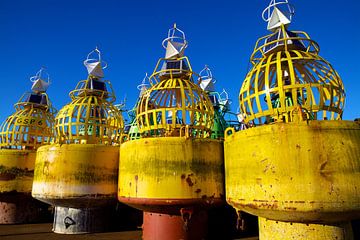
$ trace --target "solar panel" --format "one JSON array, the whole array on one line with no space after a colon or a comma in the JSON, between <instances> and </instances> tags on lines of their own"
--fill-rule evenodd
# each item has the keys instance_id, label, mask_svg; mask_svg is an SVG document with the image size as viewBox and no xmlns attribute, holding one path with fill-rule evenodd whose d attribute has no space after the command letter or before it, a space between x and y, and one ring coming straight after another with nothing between
<instances>
[{"instance_id":1,"label":"solar panel","mask_svg":"<svg viewBox=\"0 0 360 240\"><path fill-rule=\"evenodd\" d=\"M298 48L303 49L305 49L305 47L301 40L293 39L289 41L288 40L288 44L290 44L294 45ZM295 38L299 36L297 34L287 30L286 31L287 36L291 38Z\"/></svg>"},{"instance_id":2,"label":"solar panel","mask_svg":"<svg viewBox=\"0 0 360 240\"><path fill-rule=\"evenodd\" d=\"M27 100L25 101L27 102L40 104L42 99L42 96L40 95L34 94L30 94Z\"/></svg>"},{"instance_id":3,"label":"solar panel","mask_svg":"<svg viewBox=\"0 0 360 240\"><path fill-rule=\"evenodd\" d=\"M94 79L90 79L92 80L88 81L87 88L97 90L103 91L107 91L106 88L105 82Z\"/></svg>"},{"instance_id":4,"label":"solar panel","mask_svg":"<svg viewBox=\"0 0 360 240\"><path fill-rule=\"evenodd\" d=\"M265 44L268 43L275 41L279 39L280 31L279 31L275 33L269 37L265 40ZM275 48L279 45L279 42L275 42L271 44L265 46L263 50L265 53Z\"/></svg>"}]
</instances>

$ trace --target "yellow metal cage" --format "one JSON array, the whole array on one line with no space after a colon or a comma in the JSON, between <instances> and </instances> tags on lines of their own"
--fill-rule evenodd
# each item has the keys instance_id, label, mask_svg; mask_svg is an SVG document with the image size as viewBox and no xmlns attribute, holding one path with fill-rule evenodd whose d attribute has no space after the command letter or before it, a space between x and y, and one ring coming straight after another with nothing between
<instances>
[{"instance_id":1,"label":"yellow metal cage","mask_svg":"<svg viewBox=\"0 0 360 240\"><path fill-rule=\"evenodd\" d=\"M145 136L181 136L208 137L211 133L211 128L213 124L214 112L213 107L210 100L204 91L193 80L193 74L188 57L181 57L173 60L188 68L175 68L158 70L161 64L166 64L167 59L160 59L157 64L153 73L150 78L151 87L142 95L137 108L137 113L136 117L140 132Z\"/></svg>"},{"instance_id":2,"label":"yellow metal cage","mask_svg":"<svg viewBox=\"0 0 360 240\"><path fill-rule=\"evenodd\" d=\"M337 120L341 119L343 111L345 99L345 93L342 81L338 74L329 63L318 55L319 47L317 43L310 39L306 33L302 32L294 32L292 37L288 36L284 25L278 31L262 38L257 41L255 48L250 60L253 66L247 75L243 83L239 96L240 108L246 117L245 122L255 124L263 124L278 121L291 122L295 116L301 116L302 119L319 120ZM282 34L282 37L272 40L277 34Z\"/></svg>"},{"instance_id":3,"label":"yellow metal cage","mask_svg":"<svg viewBox=\"0 0 360 240\"><path fill-rule=\"evenodd\" d=\"M39 93L37 94L26 92L15 105L16 112L8 117L0 126L0 148L23 149L35 149L44 144L50 143L53 139L54 115L56 111L52 106L50 101L46 93ZM32 102L32 98L36 98L38 101Z\"/></svg>"},{"instance_id":4,"label":"yellow metal cage","mask_svg":"<svg viewBox=\"0 0 360 240\"><path fill-rule=\"evenodd\" d=\"M100 81L102 87L95 88L91 87L95 79L90 76L87 80L80 81L77 85L76 89L69 93L72 100L72 102L63 107L56 116L55 121L55 131L60 143L105 144L118 144L120 141L120 137L124 124L121 111L112 104L116 99L109 81ZM110 92L106 90L110 88Z\"/></svg>"}]
</instances>

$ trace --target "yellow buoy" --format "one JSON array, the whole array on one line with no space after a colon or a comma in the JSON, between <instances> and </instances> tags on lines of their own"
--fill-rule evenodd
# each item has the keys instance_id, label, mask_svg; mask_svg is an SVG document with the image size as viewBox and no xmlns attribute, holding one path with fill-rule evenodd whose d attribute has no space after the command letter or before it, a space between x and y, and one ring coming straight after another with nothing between
<instances>
[{"instance_id":1,"label":"yellow buoy","mask_svg":"<svg viewBox=\"0 0 360 240\"><path fill-rule=\"evenodd\" d=\"M189 59L183 55L187 44L184 33L175 26L169 32L168 37L163 41L163 45L166 50L166 57L160 59L150 79L151 87L142 92L137 106L136 119L141 138L128 141L120 145L119 187L118 196L119 201L144 211L143 239L202 239L206 233L206 209L223 203L223 146L222 141L215 139L210 139L212 126L214 121L214 111L210 100L207 95L193 79L199 77L192 71Z\"/></svg>"},{"instance_id":2,"label":"yellow buoy","mask_svg":"<svg viewBox=\"0 0 360 240\"><path fill-rule=\"evenodd\" d=\"M236 132L232 128L226 129L225 146L226 194L228 203L238 209L259 216L260 239L352 239L352 233L349 221L360 217L359 177L360 163L360 125L355 122L341 120L345 99L345 91L340 77L330 64L318 55L319 47L305 32L287 30L293 14L293 8L287 1L277 2L273 1L263 13L263 17L268 23L268 28L273 33L258 40L251 58L252 66L243 83L239 96L240 106L244 119L245 130Z\"/></svg>"},{"instance_id":3,"label":"yellow buoy","mask_svg":"<svg viewBox=\"0 0 360 240\"><path fill-rule=\"evenodd\" d=\"M56 143L45 147L39 148L36 159L34 180L32 193L33 197L50 204L55 205L54 231L60 233L82 233L103 231L107 224L105 212L98 209L116 201L119 152L118 146L123 125L123 121L120 110L114 106L115 96L109 81L103 80L103 68L100 51L96 49L88 55L84 63L89 73L88 79L79 82L75 90L70 93L72 101L61 109L55 119ZM97 58L90 58L91 54L97 54Z\"/></svg>"},{"instance_id":4,"label":"yellow buoy","mask_svg":"<svg viewBox=\"0 0 360 240\"><path fill-rule=\"evenodd\" d=\"M43 145L48 144L53 140L54 109L46 93L47 88L49 84L49 78L45 78L46 74L44 67L30 80L33 81L32 92L26 92L15 105L16 112L8 117L0 126L0 224L12 224L36 221L40 216L42 205L31 197L31 193L36 152L37 148Z\"/></svg>"}]
</instances>

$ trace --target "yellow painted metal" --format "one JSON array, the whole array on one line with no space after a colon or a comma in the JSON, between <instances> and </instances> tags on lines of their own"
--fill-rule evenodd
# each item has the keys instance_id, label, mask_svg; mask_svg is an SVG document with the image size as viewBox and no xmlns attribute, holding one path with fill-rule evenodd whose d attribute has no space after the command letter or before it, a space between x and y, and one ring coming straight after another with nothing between
<instances>
[{"instance_id":1,"label":"yellow painted metal","mask_svg":"<svg viewBox=\"0 0 360 240\"><path fill-rule=\"evenodd\" d=\"M308 222L336 222L360 218L360 190L359 186L360 170L360 126L357 122L345 121L307 121L309 122L276 123L248 129L234 133L232 129L228 129L224 144L225 154L226 196L229 203L237 208L258 216L281 221Z\"/></svg>"},{"instance_id":2,"label":"yellow painted metal","mask_svg":"<svg viewBox=\"0 0 360 240\"><path fill-rule=\"evenodd\" d=\"M158 70L162 63L165 64L168 59L160 59L155 68L154 72L150 78L151 87L141 96L137 110L136 118L140 133L145 136L173 136L188 135L205 138L210 135L214 119L214 111L210 100L206 94L192 78L196 75L192 71L190 63L187 57L181 57L170 61L180 62L185 66L189 67L185 69L164 69Z\"/></svg>"},{"instance_id":3,"label":"yellow painted metal","mask_svg":"<svg viewBox=\"0 0 360 240\"><path fill-rule=\"evenodd\" d=\"M38 149L36 159L32 195L36 199L56 206L76 208L89 208L102 206L116 201L119 157L119 146L124 123L120 110L114 106L115 96L110 82L89 74L88 78L79 82L74 90L70 92L71 102L63 107L55 118L56 143L49 146L45 146Z\"/></svg>"},{"instance_id":4,"label":"yellow painted metal","mask_svg":"<svg viewBox=\"0 0 360 240\"><path fill-rule=\"evenodd\" d=\"M312 224L296 223L288 222L274 221L262 218L259 218L259 233L260 231L259 239L271 239L294 240L349 240L353 239L351 224L350 222L344 222L330 225L316 224Z\"/></svg>"},{"instance_id":5,"label":"yellow painted metal","mask_svg":"<svg viewBox=\"0 0 360 240\"><path fill-rule=\"evenodd\" d=\"M121 134L124 124L120 110L113 105L113 103L116 99L110 81L103 80L99 80L93 76L89 75L88 79L80 81L74 90L69 93L72 100L73 101L66 105L60 110L55 119L55 130L58 137L58 142L70 144L70 143L93 144L119 144Z\"/></svg>"},{"instance_id":6,"label":"yellow painted metal","mask_svg":"<svg viewBox=\"0 0 360 240\"><path fill-rule=\"evenodd\" d=\"M25 93L15 105L16 112L8 117L0 126L0 148L27 149L35 149L44 144L50 143L53 139L54 134L53 132L54 116L55 110L52 106L50 101L46 93L42 93L38 95L44 99L44 104L39 104L26 101L31 95L31 93Z\"/></svg>"},{"instance_id":7,"label":"yellow painted metal","mask_svg":"<svg viewBox=\"0 0 360 240\"><path fill-rule=\"evenodd\" d=\"M254 65L247 75L244 81L239 96L240 106L242 113L246 115L245 123L261 124L279 121L283 121L288 122L292 121L291 112L300 106L303 114L306 119L325 120L341 119L343 111L345 99L345 90L341 79L338 74L329 63L318 55L319 49L317 43L310 39L308 35L304 32L295 32L298 36L289 38L286 35L281 39L264 43L267 39L278 32L259 39L250 60ZM263 49L267 46L281 42L283 46L272 51L265 53ZM304 45L304 49L298 49L287 43L290 41L301 41ZM285 27L283 26L279 31L285 32Z\"/></svg>"},{"instance_id":8,"label":"yellow painted metal","mask_svg":"<svg viewBox=\"0 0 360 240\"><path fill-rule=\"evenodd\" d=\"M180 137L163 137L159 138L148 138L129 141L120 145L120 154L121 158L119 170L119 189L118 196L128 198L153 199L168 199L169 201L173 199L220 199L224 194L223 183L224 179L223 170L223 145L221 141L212 139L199 139Z\"/></svg>"},{"instance_id":9,"label":"yellow painted metal","mask_svg":"<svg viewBox=\"0 0 360 240\"><path fill-rule=\"evenodd\" d=\"M8 117L0 126L0 193L15 192L29 194L31 191L36 151L39 146L50 143L54 138L53 136L54 114L56 110L52 107L51 103L46 93L41 93L27 92L21 97L15 105L16 112ZM30 101L34 97L42 101Z\"/></svg>"},{"instance_id":10,"label":"yellow painted metal","mask_svg":"<svg viewBox=\"0 0 360 240\"><path fill-rule=\"evenodd\" d=\"M116 146L110 146L102 144L55 144L46 146L39 148L37 153L32 194L33 197L48 203L57 205L73 207L80 205L90 207L103 204L110 200L116 199L117 187L117 181L119 158L119 148Z\"/></svg>"},{"instance_id":11,"label":"yellow painted metal","mask_svg":"<svg viewBox=\"0 0 360 240\"><path fill-rule=\"evenodd\" d=\"M24 150L4 149L0 149L0 193L10 192L14 191L24 193L31 193L34 166L35 162L36 152L35 150Z\"/></svg>"},{"instance_id":12,"label":"yellow painted metal","mask_svg":"<svg viewBox=\"0 0 360 240\"><path fill-rule=\"evenodd\" d=\"M351 238L351 229L341 226L341 222L360 218L360 174L360 126L356 122L341 121L345 102L345 90L341 79L329 62L319 56L319 45L304 32L287 30L287 26L281 25L273 33L258 40L250 60L253 66L246 76L239 94L240 110L244 118L245 130L236 132L231 128L226 130L224 147L225 161L226 194L228 203L236 208L260 216L260 239L344 239ZM331 223L336 223L339 227L331 227ZM272 2L274 9L277 3ZM280 221L275 223L269 220Z\"/></svg>"},{"instance_id":13,"label":"yellow painted metal","mask_svg":"<svg viewBox=\"0 0 360 240\"><path fill-rule=\"evenodd\" d=\"M95 95L91 95L89 96L79 97L75 98L72 102L66 105L60 110L55 119L55 130L59 140L58 142L64 143L99 144L118 144L120 141L120 136L124 125L121 113L117 108L105 99L103 99Z\"/></svg>"}]
</instances>

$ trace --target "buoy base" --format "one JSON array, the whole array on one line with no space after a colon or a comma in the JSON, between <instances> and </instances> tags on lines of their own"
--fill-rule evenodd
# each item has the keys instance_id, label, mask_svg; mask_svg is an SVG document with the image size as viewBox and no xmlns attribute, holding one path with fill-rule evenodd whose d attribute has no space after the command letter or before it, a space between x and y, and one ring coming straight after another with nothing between
<instances>
[{"instance_id":1,"label":"buoy base","mask_svg":"<svg viewBox=\"0 0 360 240\"><path fill-rule=\"evenodd\" d=\"M47 205L36 200L37 199L32 198L30 194L22 193L0 193L0 224L12 224L29 223L33 223L38 222L46 218L46 215L49 215L47 211Z\"/></svg>"},{"instance_id":2,"label":"buoy base","mask_svg":"<svg viewBox=\"0 0 360 240\"><path fill-rule=\"evenodd\" d=\"M313 224L297 223L276 221L263 218L259 217L259 239L262 240L278 239L287 240L321 240L325 239L330 240L352 240L353 236L351 224L350 222L346 222L331 224Z\"/></svg>"},{"instance_id":3,"label":"buoy base","mask_svg":"<svg viewBox=\"0 0 360 240\"><path fill-rule=\"evenodd\" d=\"M144 212L143 231L143 240L177 240L181 239L186 240L198 240L205 239L207 234L207 224L208 216L206 211L193 211L181 211L181 215L171 215L148 212Z\"/></svg>"},{"instance_id":4,"label":"buoy base","mask_svg":"<svg viewBox=\"0 0 360 240\"><path fill-rule=\"evenodd\" d=\"M88 233L103 232L107 231L110 225L111 213L108 208L80 208L82 209L74 208L62 207L56 206L55 208L53 228L53 232L61 234L83 234Z\"/></svg>"}]
</instances>

